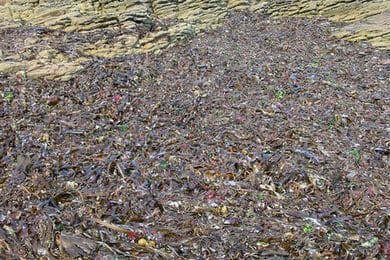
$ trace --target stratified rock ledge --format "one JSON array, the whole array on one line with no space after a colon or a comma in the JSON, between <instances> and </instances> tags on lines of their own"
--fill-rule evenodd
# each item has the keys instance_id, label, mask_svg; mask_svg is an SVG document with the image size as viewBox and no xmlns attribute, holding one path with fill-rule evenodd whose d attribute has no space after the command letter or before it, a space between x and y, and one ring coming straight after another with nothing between
<instances>
[{"instance_id":1,"label":"stratified rock ledge","mask_svg":"<svg viewBox=\"0 0 390 260\"><path fill-rule=\"evenodd\" d=\"M26 22L32 25L34 32L26 37L13 48L6 48L0 45L0 73L23 73L30 77L63 80L68 80L83 71L86 63L95 57L111 58L151 51L157 52L174 44L184 38L198 34L203 30L214 28L220 24L228 13L232 11L245 10L269 15L275 17L289 16L312 17L321 16L336 22L343 22L346 24L335 32L335 36L354 41L366 41L379 48L390 49L390 1L382 0L366 1L314 0L282 0L274 1L252 0L137 0L60 0L45 1L31 0L0 0L0 29L5 33L12 28L17 28ZM57 33L64 46L72 46L66 51L51 47L49 39L53 38L53 33ZM90 41L76 43L78 34L91 34Z\"/></svg>"}]
</instances>

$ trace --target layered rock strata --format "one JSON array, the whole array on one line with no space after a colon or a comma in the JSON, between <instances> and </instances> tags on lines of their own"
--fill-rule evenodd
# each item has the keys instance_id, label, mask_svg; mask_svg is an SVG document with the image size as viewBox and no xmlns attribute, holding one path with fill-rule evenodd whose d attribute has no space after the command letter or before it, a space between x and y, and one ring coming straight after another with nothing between
<instances>
[{"instance_id":1,"label":"layered rock strata","mask_svg":"<svg viewBox=\"0 0 390 260\"><path fill-rule=\"evenodd\" d=\"M67 80L73 77L85 69L87 64L96 58L104 57L111 58L143 52L156 52L173 45L178 41L219 25L228 13L235 10L246 10L270 15L275 17L286 16L300 16L307 17L322 16L336 22L345 22L344 26L335 32L336 36L355 41L367 41L380 48L390 49L390 1L384 0L365 1L335 0L276 0L272 1L250 0L86 0L0 0L0 29L3 34L28 22L30 32L6 46L0 44L0 73L17 73L30 77Z\"/></svg>"}]
</instances>

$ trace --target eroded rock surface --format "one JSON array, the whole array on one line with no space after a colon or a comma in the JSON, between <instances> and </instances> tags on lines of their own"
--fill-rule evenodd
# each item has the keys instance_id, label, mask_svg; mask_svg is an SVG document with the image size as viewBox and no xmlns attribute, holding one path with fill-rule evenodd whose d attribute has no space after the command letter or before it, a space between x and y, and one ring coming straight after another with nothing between
<instances>
[{"instance_id":1,"label":"eroded rock surface","mask_svg":"<svg viewBox=\"0 0 390 260\"><path fill-rule=\"evenodd\" d=\"M19 73L32 77L44 77L50 79L68 80L84 70L87 64L96 57L116 57L138 53L156 51L172 46L180 40L219 25L227 13L234 10L247 10L275 16L322 16L337 22L348 23L334 34L350 40L365 40L380 48L390 49L390 2L385 0L362 1L319 0L315 1L301 0L292 1L284 0L274 1L252 0L100 0L53 0L49 1L27 0L0 0L0 26L2 38L6 38L9 31L19 27L26 22L32 26L23 30L30 31L21 39L15 39L0 45L0 72L11 73Z\"/></svg>"}]
</instances>

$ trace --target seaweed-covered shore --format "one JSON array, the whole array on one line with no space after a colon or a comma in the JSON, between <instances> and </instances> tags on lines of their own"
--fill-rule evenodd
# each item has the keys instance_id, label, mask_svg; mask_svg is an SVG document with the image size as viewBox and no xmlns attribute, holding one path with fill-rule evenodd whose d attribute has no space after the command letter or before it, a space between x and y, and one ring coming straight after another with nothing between
<instances>
[{"instance_id":1,"label":"seaweed-covered shore","mask_svg":"<svg viewBox=\"0 0 390 260\"><path fill-rule=\"evenodd\" d=\"M256 14L234 13L228 17L221 28L187 40L159 54L147 54L111 59L97 59L90 63L85 73L68 82L32 80L20 75L0 75L0 252L5 259L69 258L100 259L129 258L158 259L292 258L307 257L333 258L344 256L363 259L388 256L390 251L388 224L389 220L389 53L377 50L366 44L341 41L331 36L332 25L326 20L309 20L293 18L274 19ZM27 33L27 26L1 32L0 44Z\"/></svg>"}]
</instances>

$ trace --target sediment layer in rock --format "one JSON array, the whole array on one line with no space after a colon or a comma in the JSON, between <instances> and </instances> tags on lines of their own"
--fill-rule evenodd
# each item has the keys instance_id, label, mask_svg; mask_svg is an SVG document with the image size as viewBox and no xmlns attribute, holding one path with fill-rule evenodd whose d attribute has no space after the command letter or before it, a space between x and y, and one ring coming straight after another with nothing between
<instances>
[{"instance_id":1,"label":"sediment layer in rock","mask_svg":"<svg viewBox=\"0 0 390 260\"><path fill-rule=\"evenodd\" d=\"M385 0L361 1L319 0L315 1L301 0L292 1L282 0L278 1L246 0L135 0L105 0L95 1L78 0L74 1L0 0L0 28L3 34L9 29L19 27L22 23L27 22L32 25L33 34L25 38L16 51L0 50L0 72L13 73L23 71L27 76L66 80L81 72L87 63L95 57L105 57L110 58L144 52L157 51L171 46L182 39L200 33L203 29L213 28L219 25L230 11L239 10L247 10L267 14L275 17L282 16L302 16L306 17L321 16L337 22L347 22L345 26L335 32L335 35L354 41L367 41L378 47L390 50L390 2ZM73 46L73 50L64 51L49 46L55 32L60 32L64 45ZM90 35L92 40L75 44L73 35L78 33Z\"/></svg>"}]
</instances>

